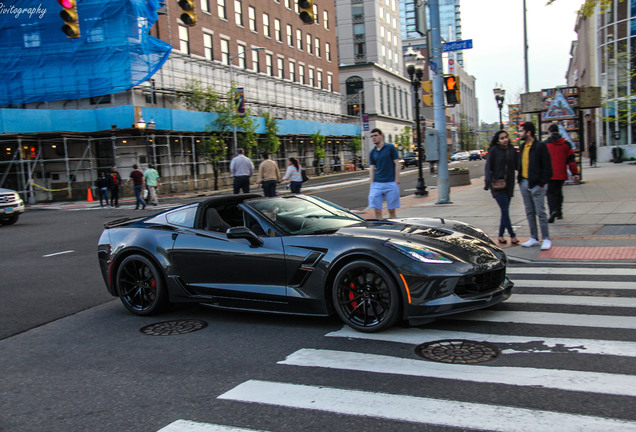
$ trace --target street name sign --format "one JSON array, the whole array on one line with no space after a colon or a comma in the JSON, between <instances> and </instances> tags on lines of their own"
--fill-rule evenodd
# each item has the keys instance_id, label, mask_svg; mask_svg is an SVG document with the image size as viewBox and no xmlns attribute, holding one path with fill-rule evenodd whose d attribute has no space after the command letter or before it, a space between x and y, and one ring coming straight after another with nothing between
<instances>
[{"instance_id":1,"label":"street name sign","mask_svg":"<svg viewBox=\"0 0 636 432\"><path fill-rule=\"evenodd\" d=\"M473 42L471 38L467 40L462 40L444 43L442 45L443 52L455 51L473 48Z\"/></svg>"}]
</instances>

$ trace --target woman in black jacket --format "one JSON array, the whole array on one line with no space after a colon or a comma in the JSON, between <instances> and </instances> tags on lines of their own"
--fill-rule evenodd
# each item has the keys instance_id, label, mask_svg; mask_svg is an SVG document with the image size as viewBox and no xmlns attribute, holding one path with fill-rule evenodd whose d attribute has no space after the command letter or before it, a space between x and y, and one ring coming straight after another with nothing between
<instances>
[{"instance_id":1,"label":"woman in black jacket","mask_svg":"<svg viewBox=\"0 0 636 432\"><path fill-rule=\"evenodd\" d=\"M507 244L504 235L506 228L510 236L512 244L518 244L519 242L513 230L509 214L509 210L510 202L513 196L515 181L515 174L517 166L517 154L516 150L510 143L509 137L506 131L501 130L496 132L491 141L485 167L485 190L490 189L493 197L497 202L500 208L501 214L498 243ZM505 187L496 191L492 186L492 180L497 180L499 179L505 179Z\"/></svg>"}]
</instances>

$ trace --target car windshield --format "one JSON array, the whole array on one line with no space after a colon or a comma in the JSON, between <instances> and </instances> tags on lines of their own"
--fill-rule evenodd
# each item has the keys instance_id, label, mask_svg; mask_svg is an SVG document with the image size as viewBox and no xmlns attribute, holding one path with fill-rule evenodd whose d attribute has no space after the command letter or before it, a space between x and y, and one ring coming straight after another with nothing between
<instances>
[{"instance_id":1,"label":"car windshield","mask_svg":"<svg viewBox=\"0 0 636 432\"><path fill-rule=\"evenodd\" d=\"M284 232L290 235L302 235L334 232L343 227L362 222L366 220L330 202L306 196L294 195L283 197L249 200L245 204L263 215Z\"/></svg>"}]
</instances>

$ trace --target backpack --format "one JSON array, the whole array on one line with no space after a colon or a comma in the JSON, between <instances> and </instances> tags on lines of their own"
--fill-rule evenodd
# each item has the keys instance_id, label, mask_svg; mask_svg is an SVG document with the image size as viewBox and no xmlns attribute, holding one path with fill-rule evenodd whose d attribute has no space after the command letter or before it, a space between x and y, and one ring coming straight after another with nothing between
<instances>
[{"instance_id":1,"label":"backpack","mask_svg":"<svg viewBox=\"0 0 636 432\"><path fill-rule=\"evenodd\" d=\"M117 173L116 172L112 172L114 173L111 173L112 179L112 183L115 187L119 186L119 177Z\"/></svg>"}]
</instances>

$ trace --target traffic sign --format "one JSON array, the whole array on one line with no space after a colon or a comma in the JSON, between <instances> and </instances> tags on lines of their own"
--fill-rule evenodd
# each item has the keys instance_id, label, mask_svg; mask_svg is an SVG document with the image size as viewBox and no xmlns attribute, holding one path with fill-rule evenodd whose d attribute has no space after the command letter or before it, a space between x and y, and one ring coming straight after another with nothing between
<instances>
[{"instance_id":1,"label":"traffic sign","mask_svg":"<svg viewBox=\"0 0 636 432\"><path fill-rule=\"evenodd\" d=\"M443 52L463 50L466 49L471 49L473 46L472 39L467 39L469 40L462 40L444 43L442 45Z\"/></svg>"}]
</instances>

